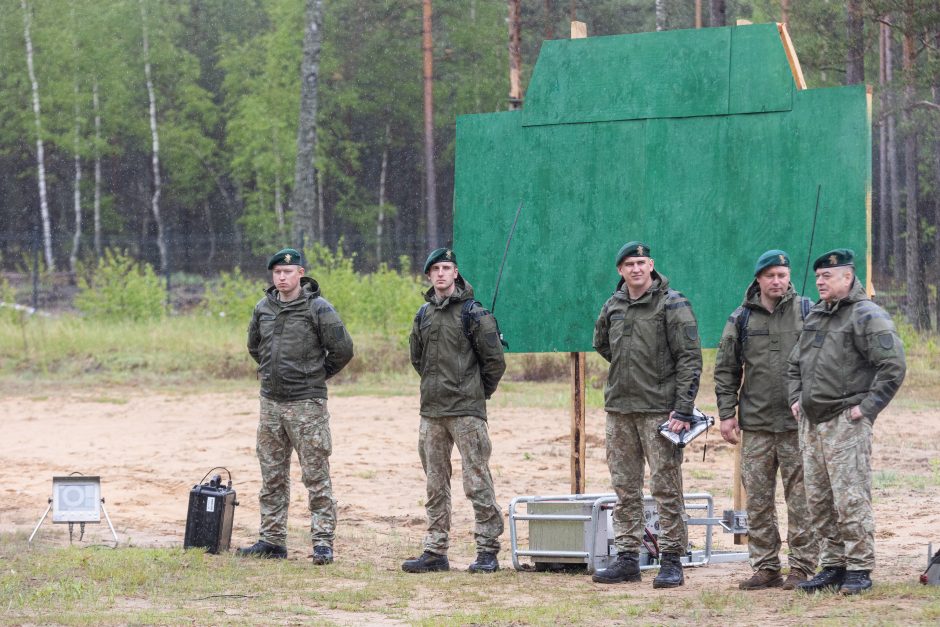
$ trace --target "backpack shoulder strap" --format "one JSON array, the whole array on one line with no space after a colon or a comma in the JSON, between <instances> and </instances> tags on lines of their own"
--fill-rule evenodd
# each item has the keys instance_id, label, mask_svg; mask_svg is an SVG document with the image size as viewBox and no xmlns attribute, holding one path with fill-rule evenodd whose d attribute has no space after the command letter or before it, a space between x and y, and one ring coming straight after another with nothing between
<instances>
[{"instance_id":1,"label":"backpack shoulder strap","mask_svg":"<svg viewBox=\"0 0 940 627\"><path fill-rule=\"evenodd\" d=\"M743 344L747 341L747 327L751 311L748 307L743 306L738 308L740 310L736 319L736 326L737 328L739 341Z\"/></svg>"},{"instance_id":2,"label":"backpack shoulder strap","mask_svg":"<svg viewBox=\"0 0 940 627\"><path fill-rule=\"evenodd\" d=\"M801 320L805 321L806 317L807 317L812 306L812 300L801 296Z\"/></svg>"},{"instance_id":3,"label":"backpack shoulder strap","mask_svg":"<svg viewBox=\"0 0 940 627\"><path fill-rule=\"evenodd\" d=\"M426 314L427 310L429 306L429 303L425 302L419 309L416 314L415 318L415 322L420 324L423 320Z\"/></svg>"},{"instance_id":4,"label":"backpack shoulder strap","mask_svg":"<svg viewBox=\"0 0 940 627\"><path fill-rule=\"evenodd\" d=\"M472 310L475 305L480 305L482 308L482 304L475 300L470 299L465 301L464 302L461 311L461 317L463 332L465 336L472 345L473 343L472 330Z\"/></svg>"}]
</instances>

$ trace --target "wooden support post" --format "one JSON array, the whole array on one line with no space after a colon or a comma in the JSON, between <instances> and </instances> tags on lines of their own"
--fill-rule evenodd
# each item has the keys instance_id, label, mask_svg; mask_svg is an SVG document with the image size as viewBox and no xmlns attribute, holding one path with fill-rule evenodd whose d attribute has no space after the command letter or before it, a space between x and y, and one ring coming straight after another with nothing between
<instances>
[{"instance_id":1,"label":"wooden support post","mask_svg":"<svg viewBox=\"0 0 940 627\"><path fill-rule=\"evenodd\" d=\"M743 486L741 469L743 440L745 436L745 432L741 430L739 443L735 447L734 454L733 485L732 493L733 501L733 508L736 512L746 509L746 493ZM737 545L747 544L747 535L741 534L734 534L733 543Z\"/></svg>"},{"instance_id":2,"label":"wooden support post","mask_svg":"<svg viewBox=\"0 0 940 627\"><path fill-rule=\"evenodd\" d=\"M585 429L585 414L586 408L585 387L586 355L582 352L570 352L572 387L571 456L571 494L585 494L585 442L586 438Z\"/></svg>"},{"instance_id":3,"label":"wooden support post","mask_svg":"<svg viewBox=\"0 0 940 627\"><path fill-rule=\"evenodd\" d=\"M575 21L571 21L571 39L582 38L587 38L587 27L585 22Z\"/></svg>"},{"instance_id":4,"label":"wooden support post","mask_svg":"<svg viewBox=\"0 0 940 627\"><path fill-rule=\"evenodd\" d=\"M807 85L802 71L801 66L787 28L786 23L777 23L777 27L794 80L796 86L798 90L806 89Z\"/></svg>"}]
</instances>

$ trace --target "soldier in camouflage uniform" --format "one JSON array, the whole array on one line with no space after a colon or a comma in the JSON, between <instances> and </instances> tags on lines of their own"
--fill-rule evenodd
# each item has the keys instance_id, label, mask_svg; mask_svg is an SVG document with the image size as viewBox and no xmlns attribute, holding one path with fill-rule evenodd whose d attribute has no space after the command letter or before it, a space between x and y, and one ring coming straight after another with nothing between
<instances>
[{"instance_id":1,"label":"soldier in camouflage uniform","mask_svg":"<svg viewBox=\"0 0 940 627\"><path fill-rule=\"evenodd\" d=\"M497 502L488 463L492 448L487 429L486 401L495 391L505 369L502 344L494 317L475 300L472 287L459 275L456 256L451 249L440 248L431 252L423 268L432 284L424 296L427 301L417 312L409 339L411 364L421 376L419 454L427 479L426 507L428 527L422 556L405 560L401 567L405 572L418 573L449 570L448 552L451 511L450 487L452 450L455 443L461 456L464 491L474 509L477 558L469 567L471 573L489 573L498 570L499 537L503 531L503 517Z\"/></svg>"},{"instance_id":2,"label":"soldier in camouflage uniform","mask_svg":"<svg viewBox=\"0 0 940 627\"><path fill-rule=\"evenodd\" d=\"M842 594L857 594L872 587L870 574L875 565L874 522L871 499L871 461L873 422L898 391L906 373L905 351L889 315L868 298L854 271L854 252L848 249L833 249L815 260L813 267L821 300L810 310L798 343L789 356L789 399L794 417L799 420L806 494L814 532L820 542L820 573L797 588L807 592L838 589Z\"/></svg>"},{"instance_id":3,"label":"soldier in camouflage uniform","mask_svg":"<svg viewBox=\"0 0 940 627\"><path fill-rule=\"evenodd\" d=\"M702 366L701 350L696 320L689 302L682 294L670 288L668 279L655 271L649 245L636 241L623 245L614 261L621 278L616 291L604 305L595 325L593 346L610 364L605 391L607 461L618 500L613 512L615 542L619 555L609 568L595 572L594 582L611 583L641 580L638 558L644 528L643 505L644 458L650 467L651 492L656 501L662 529L659 539L661 569L653 583L654 588L677 587L685 582L680 558L687 553L688 541L681 469L682 451L658 433L658 426L667 420L675 433L690 426L675 417L692 414Z\"/></svg>"},{"instance_id":4,"label":"soldier in camouflage uniform","mask_svg":"<svg viewBox=\"0 0 940 627\"><path fill-rule=\"evenodd\" d=\"M814 574L818 553L815 538L810 529L803 480L803 466L796 423L790 413L786 375L788 355L797 342L810 301L797 295L790 281L790 258L783 250L770 250L760 256L755 266L755 278L746 291L744 301L730 316L721 336L714 372L716 394L723 439L735 445L743 438L741 457L742 480L747 493L748 548L754 575L740 584L742 590L753 590L778 587L791 590ZM776 478L778 469L782 479L788 514L789 576L783 581L779 556L781 545L776 512Z\"/></svg>"},{"instance_id":5,"label":"soldier in camouflage uniform","mask_svg":"<svg viewBox=\"0 0 940 627\"><path fill-rule=\"evenodd\" d=\"M268 264L274 283L255 307L248 330L248 351L257 363L260 382L261 407L257 438L257 452L261 468L262 484L259 500L261 515L260 540L252 546L238 550L237 555L279 558L287 557L286 546L291 454L296 449L302 472L302 479L308 491L314 564L332 563L336 512L329 472L329 458L332 448L327 401L326 380L340 371L353 356L353 343L335 309L320 294L318 283L305 275L300 252L287 248L273 255Z\"/></svg>"}]
</instances>

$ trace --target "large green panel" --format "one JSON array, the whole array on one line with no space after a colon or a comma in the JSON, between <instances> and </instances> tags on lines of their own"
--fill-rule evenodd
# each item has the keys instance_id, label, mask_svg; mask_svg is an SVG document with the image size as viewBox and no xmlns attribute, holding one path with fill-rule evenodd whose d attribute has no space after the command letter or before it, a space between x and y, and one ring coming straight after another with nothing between
<instances>
[{"instance_id":1,"label":"large green panel","mask_svg":"<svg viewBox=\"0 0 940 627\"><path fill-rule=\"evenodd\" d=\"M525 125L533 125L718 114L727 112L731 28L702 29L700 36L690 37L690 31L671 31L544 42L527 92L523 118Z\"/></svg>"},{"instance_id":2,"label":"large green panel","mask_svg":"<svg viewBox=\"0 0 940 627\"><path fill-rule=\"evenodd\" d=\"M776 24L764 24L732 28L732 39L730 69L731 74L728 113L764 112L788 110L792 107L792 93L796 89Z\"/></svg>"},{"instance_id":3,"label":"large green panel","mask_svg":"<svg viewBox=\"0 0 940 627\"><path fill-rule=\"evenodd\" d=\"M458 119L454 238L462 273L474 284L479 299L489 306L505 243L519 200L526 200L508 256L496 312L513 352L590 351L594 318L618 281L612 258L621 244L631 239L645 239L652 247L657 269L692 300L705 346L715 346L728 314L737 306L751 277L754 259L766 249L780 247L791 252L794 283L800 289L806 264L817 186L822 189L813 257L834 246L852 246L859 255L859 271L864 275L867 239L865 201L870 169L870 137L863 86L792 92L792 110L757 114L643 119L576 124L523 126L520 112L465 116ZM817 297L810 274L806 295Z\"/></svg>"}]
</instances>

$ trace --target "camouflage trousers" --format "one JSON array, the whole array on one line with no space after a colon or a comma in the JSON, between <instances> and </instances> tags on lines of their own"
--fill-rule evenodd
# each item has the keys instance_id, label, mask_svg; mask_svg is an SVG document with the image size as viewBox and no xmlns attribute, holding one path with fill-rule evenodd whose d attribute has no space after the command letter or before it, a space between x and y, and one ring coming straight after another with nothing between
<instances>
[{"instance_id":1,"label":"camouflage trousers","mask_svg":"<svg viewBox=\"0 0 940 627\"><path fill-rule=\"evenodd\" d=\"M789 547L789 567L809 575L815 573L818 553L816 540L811 528L804 487L802 453L800 449L798 432L793 430L779 433L763 431L744 431L741 455L742 480L747 494L748 536L748 548L751 566L756 570L780 571L781 567L779 553L781 546L776 507L776 477L779 469L782 480L787 509L787 543Z\"/></svg>"},{"instance_id":2,"label":"camouflage trousers","mask_svg":"<svg viewBox=\"0 0 940 627\"><path fill-rule=\"evenodd\" d=\"M618 552L639 552L645 525L643 501L643 489L645 462L649 463L651 492L656 501L660 522L659 546L661 551L684 555L687 550L688 540L681 468L683 457L681 450L659 434L658 427L668 418L667 414L624 414L608 412L606 424L606 456L612 483L618 499L613 511L614 545Z\"/></svg>"},{"instance_id":3,"label":"camouflage trousers","mask_svg":"<svg viewBox=\"0 0 940 627\"><path fill-rule=\"evenodd\" d=\"M849 570L871 570L875 567L874 520L871 497L871 476L872 424L868 419L850 420L847 409L833 420L815 425L804 417L800 425L801 446L803 451L805 488L813 531L820 543L820 566L825 567L845 567Z\"/></svg>"},{"instance_id":4,"label":"camouflage trousers","mask_svg":"<svg viewBox=\"0 0 940 627\"><path fill-rule=\"evenodd\" d=\"M474 535L478 551L497 553L500 548L499 536L503 533L503 517L495 498L495 492L488 463L491 452L491 445L485 420L472 416L461 417L421 418L419 433L419 454L426 477L428 528L424 543L425 550L441 555L446 555L449 547L449 532L451 524L451 454L455 443L461 457L464 492L471 502L475 517Z\"/></svg>"},{"instance_id":5,"label":"camouflage trousers","mask_svg":"<svg viewBox=\"0 0 940 627\"><path fill-rule=\"evenodd\" d=\"M257 453L261 467L262 485L259 498L261 516L260 539L279 546L286 546L288 513L290 494L290 466L292 452L296 449L301 468L302 479L308 492L308 504L311 515L311 537L313 545L332 547L336 522L336 505L332 495L329 461L332 445L326 399L314 399L286 402L278 402L262 397L260 419L257 434Z\"/></svg>"}]
</instances>

